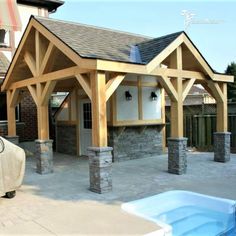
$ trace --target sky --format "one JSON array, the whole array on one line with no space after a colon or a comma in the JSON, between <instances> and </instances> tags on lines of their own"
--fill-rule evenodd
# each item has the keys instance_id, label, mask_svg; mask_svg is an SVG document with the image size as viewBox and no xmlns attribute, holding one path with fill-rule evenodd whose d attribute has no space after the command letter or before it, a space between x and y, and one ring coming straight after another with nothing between
<instances>
[{"instance_id":1,"label":"sky","mask_svg":"<svg viewBox=\"0 0 236 236\"><path fill-rule=\"evenodd\" d=\"M139 0L112 0L103 1L99 0L65 0L64 5L57 10L57 12L51 15L52 18L114 29L154 37L159 37L171 33L186 30L188 35L214 70L220 72L224 72L228 64L236 60L236 1L203 1L197 0L173 1L147 0L149 1ZM185 17L181 15L184 10L191 14L194 14L190 25L185 30Z\"/></svg>"}]
</instances>

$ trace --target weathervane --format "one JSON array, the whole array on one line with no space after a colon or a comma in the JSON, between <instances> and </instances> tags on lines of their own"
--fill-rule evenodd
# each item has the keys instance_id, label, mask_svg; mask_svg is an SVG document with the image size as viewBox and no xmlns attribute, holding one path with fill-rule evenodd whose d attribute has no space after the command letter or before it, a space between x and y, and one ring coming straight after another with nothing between
<instances>
[{"instance_id":1,"label":"weathervane","mask_svg":"<svg viewBox=\"0 0 236 236\"><path fill-rule=\"evenodd\" d=\"M196 19L193 17L197 14L195 14L190 11L186 10L182 10L181 15L184 16L184 29L187 33L187 31L190 26L190 25L195 24L219 24L224 22L221 20L212 20L207 18L205 19Z\"/></svg>"}]
</instances>

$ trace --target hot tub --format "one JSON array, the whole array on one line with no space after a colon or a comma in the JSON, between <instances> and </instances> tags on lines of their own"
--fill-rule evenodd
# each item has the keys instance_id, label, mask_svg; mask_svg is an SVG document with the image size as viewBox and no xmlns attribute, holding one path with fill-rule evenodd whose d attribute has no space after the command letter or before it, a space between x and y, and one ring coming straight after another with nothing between
<instances>
[{"instance_id":1,"label":"hot tub","mask_svg":"<svg viewBox=\"0 0 236 236\"><path fill-rule=\"evenodd\" d=\"M122 204L122 209L128 212L152 221L156 223L162 227L164 232L163 235L168 236L172 235L175 236L208 236L225 235L236 236L235 224L236 225L235 219L236 201L204 195L192 192L175 190L177 191L169 191L157 195L134 201Z\"/></svg>"}]
</instances>

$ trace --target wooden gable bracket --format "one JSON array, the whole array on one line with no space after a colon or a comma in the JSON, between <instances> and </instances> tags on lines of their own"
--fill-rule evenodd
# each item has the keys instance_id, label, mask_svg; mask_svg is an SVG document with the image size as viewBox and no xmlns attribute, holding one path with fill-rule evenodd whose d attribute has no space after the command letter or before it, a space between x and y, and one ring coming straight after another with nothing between
<instances>
[{"instance_id":1,"label":"wooden gable bracket","mask_svg":"<svg viewBox=\"0 0 236 236\"><path fill-rule=\"evenodd\" d=\"M24 56L24 60L29 68L34 78L37 74L36 69L36 64L35 60L31 54L27 51L28 52L25 52Z\"/></svg>"},{"instance_id":2,"label":"wooden gable bracket","mask_svg":"<svg viewBox=\"0 0 236 236\"><path fill-rule=\"evenodd\" d=\"M84 90L90 99L91 101L92 99L92 94L91 90L90 77L85 74L77 74L79 75L75 75L75 76L77 80Z\"/></svg>"},{"instance_id":3,"label":"wooden gable bracket","mask_svg":"<svg viewBox=\"0 0 236 236\"><path fill-rule=\"evenodd\" d=\"M45 83L38 83L35 85L28 85L27 87L37 107L40 106L47 106L50 98L51 94L53 91L56 85L56 82L58 81L48 81Z\"/></svg>"},{"instance_id":4,"label":"wooden gable bracket","mask_svg":"<svg viewBox=\"0 0 236 236\"><path fill-rule=\"evenodd\" d=\"M207 83L207 87L209 88L211 93L209 94L213 95L213 96L216 100L218 102L224 102L225 96L223 92L224 92L222 86L220 87L219 83L215 82L211 80L210 79ZM206 87L205 85L204 87Z\"/></svg>"},{"instance_id":5,"label":"wooden gable bracket","mask_svg":"<svg viewBox=\"0 0 236 236\"><path fill-rule=\"evenodd\" d=\"M183 103L186 98L188 94L196 80L197 79L186 79L188 80L183 80L183 91L182 95Z\"/></svg>"},{"instance_id":6,"label":"wooden gable bracket","mask_svg":"<svg viewBox=\"0 0 236 236\"><path fill-rule=\"evenodd\" d=\"M115 91L124 79L126 74L116 74L118 73L114 74L111 78L112 79L109 79L105 86L106 94L106 102L108 101L110 97Z\"/></svg>"},{"instance_id":7,"label":"wooden gable bracket","mask_svg":"<svg viewBox=\"0 0 236 236\"><path fill-rule=\"evenodd\" d=\"M166 76L160 76L159 78L158 76L158 81L159 81L161 85L165 90L172 101L176 101L177 103L178 99L178 94L176 90L171 82L170 78L169 78Z\"/></svg>"}]
</instances>

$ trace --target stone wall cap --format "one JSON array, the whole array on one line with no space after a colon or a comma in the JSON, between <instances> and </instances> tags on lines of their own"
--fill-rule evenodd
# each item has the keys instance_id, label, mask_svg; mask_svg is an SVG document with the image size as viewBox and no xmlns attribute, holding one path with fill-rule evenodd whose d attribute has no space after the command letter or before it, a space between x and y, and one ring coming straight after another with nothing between
<instances>
[{"instance_id":1,"label":"stone wall cap","mask_svg":"<svg viewBox=\"0 0 236 236\"><path fill-rule=\"evenodd\" d=\"M185 141L189 139L185 137L178 138L174 138L170 137L166 139L169 141L169 140L172 141Z\"/></svg>"},{"instance_id":2,"label":"stone wall cap","mask_svg":"<svg viewBox=\"0 0 236 236\"><path fill-rule=\"evenodd\" d=\"M101 152L108 152L113 150L113 148L111 147L88 147L87 149L88 151Z\"/></svg>"},{"instance_id":3,"label":"stone wall cap","mask_svg":"<svg viewBox=\"0 0 236 236\"><path fill-rule=\"evenodd\" d=\"M215 134L218 135L230 135L232 133L230 132L214 132L214 136Z\"/></svg>"},{"instance_id":4,"label":"stone wall cap","mask_svg":"<svg viewBox=\"0 0 236 236\"><path fill-rule=\"evenodd\" d=\"M35 140L35 143L53 143L53 140L52 139L46 140L42 140L39 139Z\"/></svg>"},{"instance_id":5,"label":"stone wall cap","mask_svg":"<svg viewBox=\"0 0 236 236\"><path fill-rule=\"evenodd\" d=\"M17 136L3 136L7 139L16 139L20 137L16 135Z\"/></svg>"}]
</instances>

